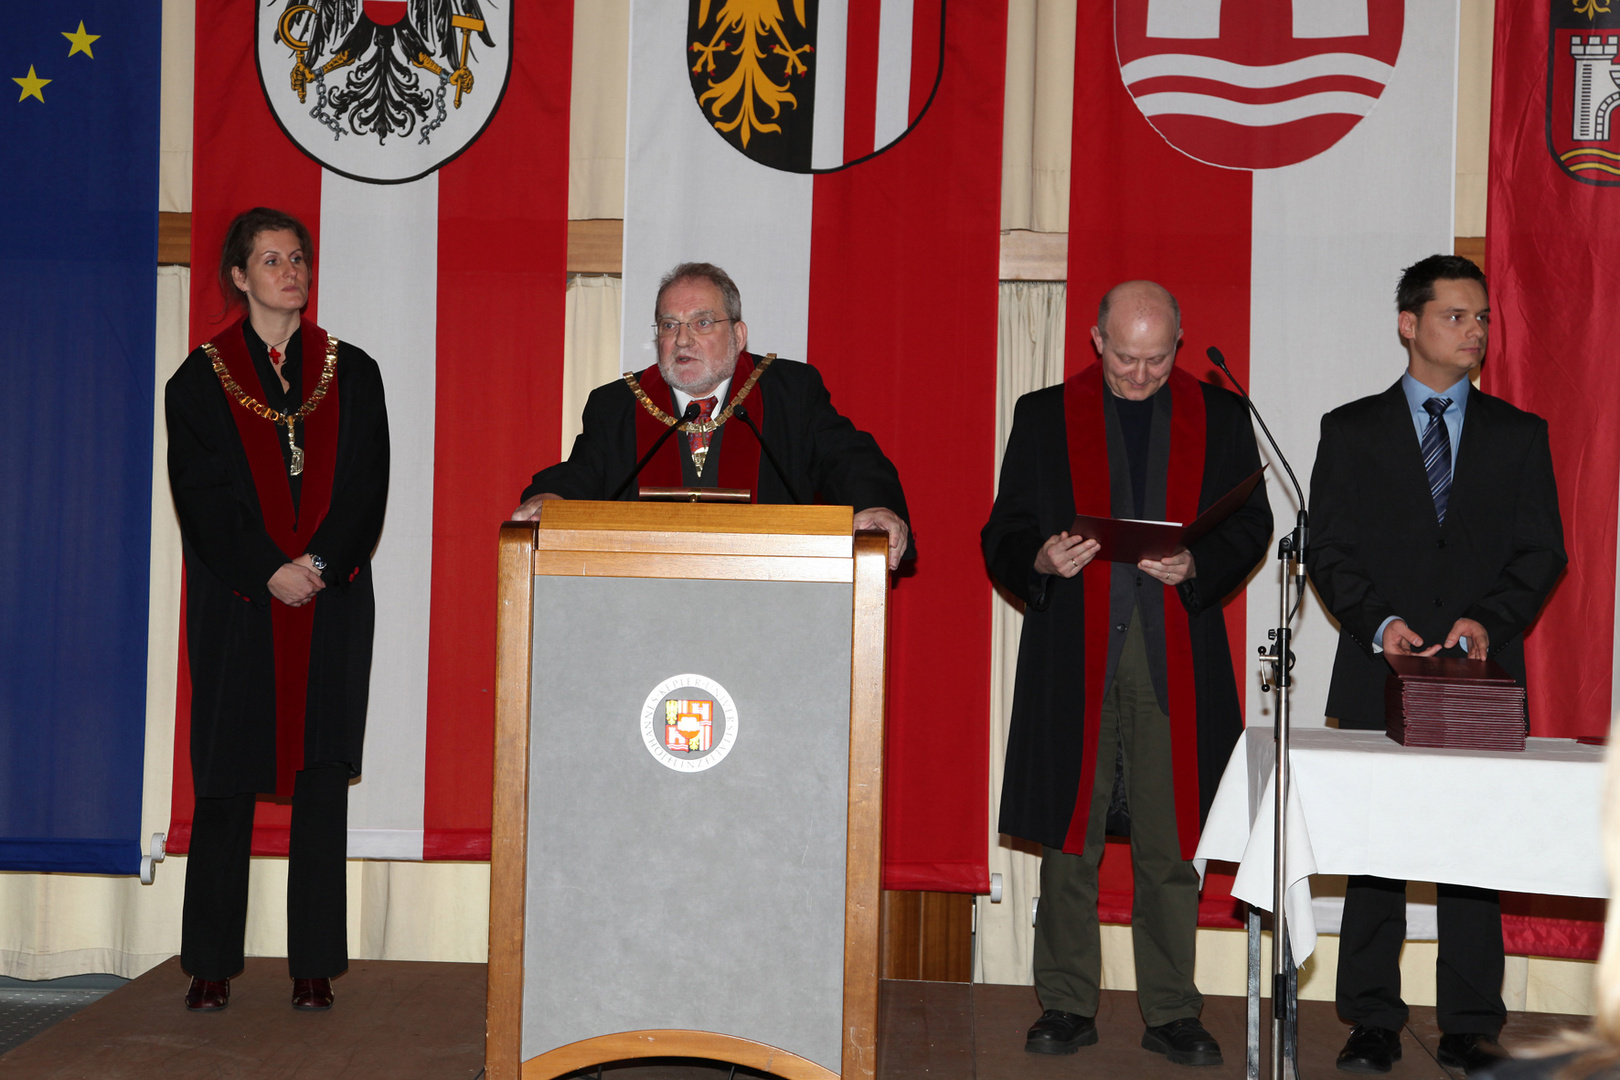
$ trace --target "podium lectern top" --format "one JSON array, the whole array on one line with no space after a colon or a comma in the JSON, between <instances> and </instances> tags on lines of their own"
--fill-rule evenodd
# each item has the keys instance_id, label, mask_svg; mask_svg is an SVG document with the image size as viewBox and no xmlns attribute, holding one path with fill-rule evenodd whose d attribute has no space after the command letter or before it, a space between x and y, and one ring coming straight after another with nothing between
<instances>
[{"instance_id":1,"label":"podium lectern top","mask_svg":"<svg viewBox=\"0 0 1620 1080\"><path fill-rule=\"evenodd\" d=\"M689 533L786 534L851 537L854 510L848 506L697 503L648 503L617 501L549 500L543 503L539 521L541 530L555 529L653 531L677 531Z\"/></svg>"},{"instance_id":2,"label":"podium lectern top","mask_svg":"<svg viewBox=\"0 0 1620 1080\"><path fill-rule=\"evenodd\" d=\"M535 574L708 578L849 582L853 581L853 509L846 506L790 506L547 500L531 535Z\"/></svg>"}]
</instances>

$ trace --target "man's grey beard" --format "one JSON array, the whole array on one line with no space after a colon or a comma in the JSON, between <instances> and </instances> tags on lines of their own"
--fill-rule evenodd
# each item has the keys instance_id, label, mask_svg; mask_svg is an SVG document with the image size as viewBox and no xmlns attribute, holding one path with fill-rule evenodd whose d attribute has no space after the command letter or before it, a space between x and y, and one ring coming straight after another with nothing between
<instances>
[{"instance_id":1,"label":"man's grey beard","mask_svg":"<svg viewBox=\"0 0 1620 1080\"><path fill-rule=\"evenodd\" d=\"M728 369L715 378L709 385L693 384L683 384L675 370L676 366L673 359L669 365L671 370L665 370L663 363L659 364L660 374L668 385L692 397L702 397L711 393L720 383L733 376L735 372L737 356L734 354L730 359Z\"/></svg>"}]
</instances>

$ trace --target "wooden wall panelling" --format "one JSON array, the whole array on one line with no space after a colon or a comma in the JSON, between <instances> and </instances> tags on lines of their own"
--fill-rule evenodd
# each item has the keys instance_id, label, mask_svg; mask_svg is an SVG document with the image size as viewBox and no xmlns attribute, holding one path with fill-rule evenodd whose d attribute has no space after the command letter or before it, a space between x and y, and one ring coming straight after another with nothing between
<instances>
[{"instance_id":1,"label":"wooden wall panelling","mask_svg":"<svg viewBox=\"0 0 1620 1080\"><path fill-rule=\"evenodd\" d=\"M972 977L972 940L973 896L968 894L913 891L884 891L882 900L881 921L883 936L880 953L882 978L936 981L969 982Z\"/></svg>"},{"instance_id":2,"label":"wooden wall panelling","mask_svg":"<svg viewBox=\"0 0 1620 1080\"><path fill-rule=\"evenodd\" d=\"M568 221L567 268L568 273L603 274L622 274L623 222L617 219L587 219Z\"/></svg>"},{"instance_id":3,"label":"wooden wall panelling","mask_svg":"<svg viewBox=\"0 0 1620 1080\"><path fill-rule=\"evenodd\" d=\"M1000 235L1000 280L1066 280L1068 234L1012 230ZM570 220L568 228L567 273L622 274L623 221L615 219ZM163 212L159 214L159 265L189 265L191 214ZM1455 237L1453 251L1483 266L1485 237Z\"/></svg>"},{"instance_id":4,"label":"wooden wall panelling","mask_svg":"<svg viewBox=\"0 0 1620 1080\"><path fill-rule=\"evenodd\" d=\"M190 253L191 213L159 212L158 217L158 265L190 265Z\"/></svg>"}]
</instances>

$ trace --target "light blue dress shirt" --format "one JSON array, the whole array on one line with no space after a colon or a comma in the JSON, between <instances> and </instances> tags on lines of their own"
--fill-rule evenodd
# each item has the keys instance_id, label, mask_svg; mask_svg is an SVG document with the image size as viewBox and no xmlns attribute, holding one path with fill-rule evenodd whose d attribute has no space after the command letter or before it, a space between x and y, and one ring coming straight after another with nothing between
<instances>
[{"instance_id":1,"label":"light blue dress shirt","mask_svg":"<svg viewBox=\"0 0 1620 1080\"><path fill-rule=\"evenodd\" d=\"M1431 419L1423 404L1433 397L1450 398L1452 403L1442 415L1449 436L1452 470L1454 474L1468 396L1473 385L1466 376L1443 392L1437 393L1417 380L1409 373L1403 373L1400 382L1410 410L1416 434L1420 444Z\"/></svg>"}]
</instances>

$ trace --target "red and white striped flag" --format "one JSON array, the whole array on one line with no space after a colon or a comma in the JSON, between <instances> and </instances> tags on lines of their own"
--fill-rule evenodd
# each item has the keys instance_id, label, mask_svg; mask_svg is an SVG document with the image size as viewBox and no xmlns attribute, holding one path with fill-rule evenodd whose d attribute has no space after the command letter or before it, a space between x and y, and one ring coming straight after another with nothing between
<instances>
[{"instance_id":1,"label":"red and white striped flag","mask_svg":"<svg viewBox=\"0 0 1620 1080\"><path fill-rule=\"evenodd\" d=\"M887 888L983 891L988 885L985 847L990 597L976 536L992 497L1000 166L1006 15L1004 3L944 5L937 0L853 0L752 4L635 0L632 7L625 229L623 367L638 371L655 361L650 328L658 278L681 260L708 260L725 267L741 288L752 348L816 364L841 412L874 435L901 472L920 551L914 574L899 583L892 597L884 881Z\"/></svg>"},{"instance_id":2,"label":"red and white striped flag","mask_svg":"<svg viewBox=\"0 0 1620 1080\"><path fill-rule=\"evenodd\" d=\"M488 858L492 761L496 529L535 467L551 458L559 439L565 269L570 52L572 5L446 3L444 24L414 20L402 2L367 1L358 13L330 0L245 6L226 0L198 4L191 319L194 345L220 331L222 303L213 275L225 227L237 212L259 204L298 215L315 234L317 264L309 314L335 335L368 351L382 367L394 456L386 522L374 562L377 621L363 781L351 791L349 854L385 858ZM182 652L170 850L185 851L190 828L189 699ZM253 850L261 854L285 853L288 807L261 802Z\"/></svg>"},{"instance_id":3,"label":"red and white striped flag","mask_svg":"<svg viewBox=\"0 0 1620 1080\"><path fill-rule=\"evenodd\" d=\"M1393 384L1407 362L1395 334L1394 285L1402 268L1426 254L1451 250L1457 5L1437 0L1119 0L1113 7L1081 5L1077 28L1066 366L1072 374L1096 355L1087 336L1102 292L1122 279L1149 278L1166 285L1180 300L1186 337L1178 363L1203 378L1222 379L1204 358L1207 346L1218 346L1250 391L1299 476L1308 478L1323 412ZM1270 723L1269 696L1258 693L1254 647L1277 622L1275 565L1263 565L1252 580L1253 594L1227 605L1228 630L1249 722ZM1316 723L1323 713L1337 633L1312 596L1296 629L1295 722ZM1278 532L1290 527L1299 508L1286 476L1261 442Z\"/></svg>"}]
</instances>

